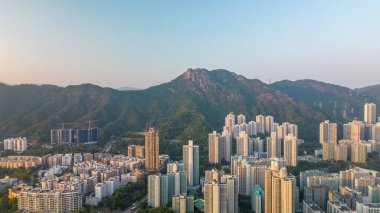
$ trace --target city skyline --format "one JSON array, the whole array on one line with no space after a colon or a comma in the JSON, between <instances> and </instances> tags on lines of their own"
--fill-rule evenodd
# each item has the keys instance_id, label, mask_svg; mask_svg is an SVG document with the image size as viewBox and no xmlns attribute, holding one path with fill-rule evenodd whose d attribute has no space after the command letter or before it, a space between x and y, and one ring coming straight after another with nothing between
<instances>
[{"instance_id":1,"label":"city skyline","mask_svg":"<svg viewBox=\"0 0 380 213\"><path fill-rule=\"evenodd\" d=\"M321 1L309 2L295 1L242 2L238 4L230 2L203 2L197 1L185 3L171 2L165 5L151 1L105 3L98 1L66 2L22 2L4 1L0 3L0 55L0 73L2 77L0 81L11 84L30 83L38 84L71 85L90 83L112 88L129 87L144 88L170 81L182 73L188 68L227 69L251 79L259 79L265 83L283 80L312 79L354 88L377 84L376 78L367 78L377 74L380 31L374 27L379 17L380 2L368 0L364 3L356 1Z\"/></svg>"}]
</instances>

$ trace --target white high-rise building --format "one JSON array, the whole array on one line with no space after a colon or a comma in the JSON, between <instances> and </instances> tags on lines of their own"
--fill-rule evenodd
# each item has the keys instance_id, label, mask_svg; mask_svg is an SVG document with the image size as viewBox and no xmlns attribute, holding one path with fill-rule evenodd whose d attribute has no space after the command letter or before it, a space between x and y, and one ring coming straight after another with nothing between
<instances>
[{"instance_id":1,"label":"white high-rise building","mask_svg":"<svg viewBox=\"0 0 380 213\"><path fill-rule=\"evenodd\" d=\"M260 133L264 134L265 132L265 116L261 115L257 115L259 116L256 116L257 132Z\"/></svg>"},{"instance_id":2,"label":"white high-rise building","mask_svg":"<svg viewBox=\"0 0 380 213\"><path fill-rule=\"evenodd\" d=\"M320 123L320 144L331 142L337 142L337 124L335 123L329 123L331 122L327 120L325 121Z\"/></svg>"},{"instance_id":3,"label":"white high-rise building","mask_svg":"<svg viewBox=\"0 0 380 213\"><path fill-rule=\"evenodd\" d=\"M260 153L264 152L264 140L259 137L257 137L256 139L255 137L253 144L254 142L254 152L258 152Z\"/></svg>"},{"instance_id":4,"label":"white high-rise building","mask_svg":"<svg viewBox=\"0 0 380 213\"><path fill-rule=\"evenodd\" d=\"M364 122L369 123L376 123L376 104L372 103L366 103L364 107Z\"/></svg>"},{"instance_id":5,"label":"white high-rise building","mask_svg":"<svg viewBox=\"0 0 380 213\"><path fill-rule=\"evenodd\" d=\"M251 198L251 210L258 213L263 213L264 211L264 196L263 198L264 193L262 187L258 186L256 186L253 188L253 192Z\"/></svg>"},{"instance_id":6,"label":"white high-rise building","mask_svg":"<svg viewBox=\"0 0 380 213\"><path fill-rule=\"evenodd\" d=\"M232 133L232 129L235 125L235 116L233 112L229 113L225 118L225 127L226 127L228 131Z\"/></svg>"},{"instance_id":7,"label":"white high-rise building","mask_svg":"<svg viewBox=\"0 0 380 213\"><path fill-rule=\"evenodd\" d=\"M205 184L205 202L204 213L238 213L238 182L236 176L228 175L223 175L219 182L215 179L210 183Z\"/></svg>"},{"instance_id":8,"label":"white high-rise building","mask_svg":"<svg viewBox=\"0 0 380 213\"><path fill-rule=\"evenodd\" d=\"M265 119L265 132L268 133L269 133L273 132L272 126L274 122L274 120L273 116L266 116Z\"/></svg>"},{"instance_id":9,"label":"white high-rise building","mask_svg":"<svg viewBox=\"0 0 380 213\"><path fill-rule=\"evenodd\" d=\"M247 128L247 134L250 136L257 135L257 123L254 121L250 121L247 125L246 130Z\"/></svg>"},{"instance_id":10,"label":"white high-rise building","mask_svg":"<svg viewBox=\"0 0 380 213\"><path fill-rule=\"evenodd\" d=\"M284 137L284 159L286 163L287 166L291 166L296 167L297 165L297 138L291 134L288 135Z\"/></svg>"},{"instance_id":11,"label":"white high-rise building","mask_svg":"<svg viewBox=\"0 0 380 213\"><path fill-rule=\"evenodd\" d=\"M188 185L191 186L198 186L199 184L199 146L197 145L193 145L193 141L191 140L190 139L188 145L184 145L183 148L183 163L184 169L187 173L188 181Z\"/></svg>"},{"instance_id":12,"label":"white high-rise building","mask_svg":"<svg viewBox=\"0 0 380 213\"><path fill-rule=\"evenodd\" d=\"M364 139L364 122L355 120L351 122L343 125L343 139L346 140L350 140L354 142L359 142Z\"/></svg>"},{"instance_id":13,"label":"white high-rise building","mask_svg":"<svg viewBox=\"0 0 380 213\"><path fill-rule=\"evenodd\" d=\"M377 142L380 142L380 122L379 122L374 125L372 127L370 131L371 131L371 140L373 140Z\"/></svg>"},{"instance_id":14,"label":"white high-rise building","mask_svg":"<svg viewBox=\"0 0 380 213\"><path fill-rule=\"evenodd\" d=\"M214 132L209 134L208 137L209 162L213 164L218 164L222 162L223 159L227 162L231 161L230 160L231 152L231 142L232 140L231 133L226 130L224 130L223 134L217 133L215 130Z\"/></svg>"},{"instance_id":15,"label":"white high-rise building","mask_svg":"<svg viewBox=\"0 0 380 213\"><path fill-rule=\"evenodd\" d=\"M244 132L240 132L239 136L236 138L237 146L237 155L248 156L252 154L253 148L253 140L250 139L246 133L246 132L242 131Z\"/></svg>"},{"instance_id":16,"label":"white high-rise building","mask_svg":"<svg viewBox=\"0 0 380 213\"><path fill-rule=\"evenodd\" d=\"M159 174L157 175L149 175L148 178L148 206L151 207L156 208L161 206L162 205L168 204L168 176Z\"/></svg>"},{"instance_id":17,"label":"white high-rise building","mask_svg":"<svg viewBox=\"0 0 380 213\"><path fill-rule=\"evenodd\" d=\"M193 213L194 211L194 197L192 196L182 195L178 195L173 197L172 198L172 206L174 213Z\"/></svg>"},{"instance_id":18,"label":"white high-rise building","mask_svg":"<svg viewBox=\"0 0 380 213\"><path fill-rule=\"evenodd\" d=\"M223 142L222 151L222 160L223 158L226 162L230 162L230 160L232 153L232 137L231 133L225 130L222 133L221 137Z\"/></svg>"},{"instance_id":19,"label":"white high-rise building","mask_svg":"<svg viewBox=\"0 0 380 213\"><path fill-rule=\"evenodd\" d=\"M271 136L267 141L267 148L268 158L280 158L281 156L281 140L279 140L277 136L277 132L273 132L272 131Z\"/></svg>"}]
</instances>

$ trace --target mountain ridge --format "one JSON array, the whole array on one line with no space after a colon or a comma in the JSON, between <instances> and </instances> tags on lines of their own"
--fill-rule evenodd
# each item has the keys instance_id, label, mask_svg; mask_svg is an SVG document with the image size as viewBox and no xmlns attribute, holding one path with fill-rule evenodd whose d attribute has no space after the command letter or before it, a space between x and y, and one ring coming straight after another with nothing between
<instances>
[{"instance_id":1,"label":"mountain ridge","mask_svg":"<svg viewBox=\"0 0 380 213\"><path fill-rule=\"evenodd\" d=\"M241 75L222 69L209 71L205 69L187 69L184 73L171 81L145 89L124 91L90 84L73 85L64 87L49 85L30 85L0 86L0 137L29 136L34 144L43 144L49 142L49 129L58 127L58 123L71 122L83 122L89 120L100 120L97 124L100 128L100 135L102 140L106 140L113 135L119 136L131 131L141 131L151 125L159 127L163 139L194 139L205 145L208 132L214 130L220 131L224 121L224 116L229 112L246 114L248 118L254 120L254 116L258 114L274 115L277 122L289 121L299 125L301 137L307 140L316 141L318 124L324 119L334 120L341 122L361 115L360 109L365 100L370 99L368 93L308 79L296 81L280 81L269 85L257 79L249 79ZM328 107L332 107L337 112L332 112ZM346 118L341 117L346 109ZM321 102L323 107L318 107Z\"/></svg>"}]
</instances>

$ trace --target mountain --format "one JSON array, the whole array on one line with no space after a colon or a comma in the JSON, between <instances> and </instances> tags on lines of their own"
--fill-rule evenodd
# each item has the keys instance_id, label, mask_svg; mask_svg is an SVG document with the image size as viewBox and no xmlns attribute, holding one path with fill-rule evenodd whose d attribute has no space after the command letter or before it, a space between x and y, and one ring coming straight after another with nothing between
<instances>
[{"instance_id":1,"label":"mountain","mask_svg":"<svg viewBox=\"0 0 380 213\"><path fill-rule=\"evenodd\" d=\"M300 137L312 141L316 141L318 137L318 124L325 119L343 119L338 116L343 109L349 110L348 117L355 117L363 102L360 92L337 86L309 80L292 82L284 81L268 85L256 79L248 79L243 76L224 70L189 69L171 82L141 90L121 91L89 84L74 86L60 87L49 85L18 85L14 86L0 85L0 137L26 136L35 144L49 143L50 137L50 128L58 128L58 123L82 123L89 120L100 120L96 124L100 129L100 136L102 140L106 140L113 135L120 135L132 131L142 131L149 126L153 125L160 129L160 136L164 139L192 139L201 144L207 144L207 134L214 129L220 131L224 123L224 118L227 113L231 112L246 114L248 119L254 120L256 115L260 114L273 115L277 122L287 121L298 124ZM333 103L337 105L336 109L338 113L334 116L328 107Z\"/></svg>"},{"instance_id":2,"label":"mountain","mask_svg":"<svg viewBox=\"0 0 380 213\"><path fill-rule=\"evenodd\" d=\"M307 79L303 80L291 81L287 80L276 82L271 84L272 88L279 90L300 101L307 103L311 107L322 112L327 117L333 120L341 121L353 119L357 117L362 117L363 113L363 106L364 98L359 92L346 87L344 87L337 85Z\"/></svg>"},{"instance_id":3,"label":"mountain","mask_svg":"<svg viewBox=\"0 0 380 213\"><path fill-rule=\"evenodd\" d=\"M374 86L370 86L362 88L357 89L355 90L362 94L365 98L367 102L373 102L377 104L378 105L380 105L380 85L372 85Z\"/></svg>"},{"instance_id":4,"label":"mountain","mask_svg":"<svg viewBox=\"0 0 380 213\"><path fill-rule=\"evenodd\" d=\"M126 87L117 88L117 90L121 91L136 90L141 90L139 88L124 86Z\"/></svg>"}]
</instances>

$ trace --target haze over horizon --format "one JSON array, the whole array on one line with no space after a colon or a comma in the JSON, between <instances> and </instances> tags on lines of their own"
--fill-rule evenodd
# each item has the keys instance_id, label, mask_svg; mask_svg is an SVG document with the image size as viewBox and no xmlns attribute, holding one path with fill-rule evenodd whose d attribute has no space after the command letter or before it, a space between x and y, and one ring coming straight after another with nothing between
<instances>
[{"instance_id":1,"label":"haze over horizon","mask_svg":"<svg viewBox=\"0 0 380 213\"><path fill-rule=\"evenodd\" d=\"M251 79L256 78L266 83L285 80L311 79L356 88L378 84L380 49L380 28L376 28L380 15L380 1L304 1L298 0L286 1L223 2L217 1L205 2L201 1L183 2L170 1L165 5L155 1L73 1L0 1L0 81L11 84L30 83L38 84L71 85L90 83L113 88L128 87L145 88L170 81L184 72L187 68L226 69Z\"/></svg>"}]
</instances>

